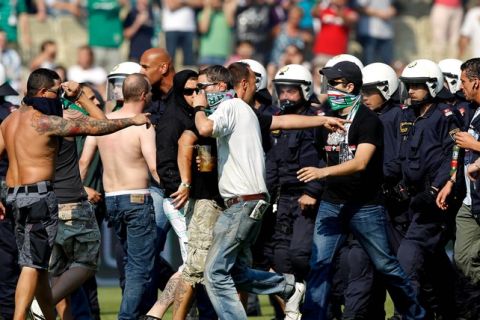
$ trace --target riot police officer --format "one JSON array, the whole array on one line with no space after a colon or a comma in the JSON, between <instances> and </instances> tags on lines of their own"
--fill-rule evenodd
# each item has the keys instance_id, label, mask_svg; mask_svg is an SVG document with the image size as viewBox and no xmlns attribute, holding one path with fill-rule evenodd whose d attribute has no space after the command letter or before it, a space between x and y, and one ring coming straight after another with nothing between
<instances>
[{"instance_id":1,"label":"riot police officer","mask_svg":"<svg viewBox=\"0 0 480 320\"><path fill-rule=\"evenodd\" d=\"M314 129L304 130L280 130L272 133L273 144L266 158L267 184L270 190L279 187L279 192L274 233L272 239L274 269L278 272L295 274L298 282L305 279L309 270L309 263L317 201L321 193L321 182L315 181L305 184L298 181L296 172L301 168L307 166L319 166L320 159L314 144ZM312 75L306 68L300 65L291 64L281 68L277 73L273 81L280 106L281 114L316 115L315 111L311 107L309 100L312 95Z\"/></svg>"},{"instance_id":2,"label":"riot police officer","mask_svg":"<svg viewBox=\"0 0 480 320\"><path fill-rule=\"evenodd\" d=\"M433 312L440 314L446 319L453 319L453 308L448 307L448 301L453 301L453 272L444 248L446 237L445 231L446 223L444 215L437 206L435 201L439 190L451 179L451 165L452 151L454 144L453 136L459 129L458 122L451 106L441 102L440 96L444 80L443 75L438 65L429 60L422 59L411 62L404 70L400 78L408 93L407 103L408 107L403 110L399 127L401 138L399 157L400 172L410 193L411 199L409 207L411 222L398 250L398 256L400 263L411 280L418 294L426 281L438 285L433 288L438 298L438 310L431 310L432 301L427 302L420 296L423 305L430 313L429 317L433 318ZM442 279L425 279L434 270L442 270Z\"/></svg>"}]
</instances>

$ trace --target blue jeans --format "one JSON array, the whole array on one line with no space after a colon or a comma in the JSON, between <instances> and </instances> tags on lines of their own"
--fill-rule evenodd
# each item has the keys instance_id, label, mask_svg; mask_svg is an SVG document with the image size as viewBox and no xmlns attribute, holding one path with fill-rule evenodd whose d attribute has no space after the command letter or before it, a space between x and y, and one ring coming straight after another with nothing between
<instances>
[{"instance_id":1,"label":"blue jeans","mask_svg":"<svg viewBox=\"0 0 480 320\"><path fill-rule=\"evenodd\" d=\"M251 269L252 256L250 248L256 239L263 221L251 218L250 214L258 201L248 201L236 204L221 213L215 225L213 233L213 242L206 259L205 274L205 285L210 299L220 319L234 320L239 319L247 319L246 313L237 295L237 289L258 294L278 294L286 298L290 296L294 289L295 280L293 275L288 275Z\"/></svg>"},{"instance_id":2,"label":"blue jeans","mask_svg":"<svg viewBox=\"0 0 480 320\"><path fill-rule=\"evenodd\" d=\"M167 31L165 33L167 50L169 54L173 61L175 61L176 49L180 47L182 51L183 55L183 66L191 66L195 65L195 60L193 50L193 42L196 35L195 32L175 31Z\"/></svg>"},{"instance_id":3,"label":"blue jeans","mask_svg":"<svg viewBox=\"0 0 480 320\"><path fill-rule=\"evenodd\" d=\"M370 64L376 62L380 62L388 64L392 64L393 60L393 39L381 39L363 35L358 37L359 42L362 46L363 52L363 61L362 61L365 65Z\"/></svg>"},{"instance_id":4,"label":"blue jeans","mask_svg":"<svg viewBox=\"0 0 480 320\"><path fill-rule=\"evenodd\" d=\"M425 312L419 304L413 289L398 261L391 251L387 238L386 227L386 213L384 207L379 205L360 206L328 203L330 202L321 201L315 224L311 261L311 270L307 282L307 288L304 306L301 318L305 320L314 319L327 319L327 309L331 285L332 261L337 251L343 244L350 229L367 253L376 269L383 277L396 308L403 316L404 320L423 319Z\"/></svg>"},{"instance_id":5,"label":"blue jeans","mask_svg":"<svg viewBox=\"0 0 480 320\"><path fill-rule=\"evenodd\" d=\"M155 250L156 230L153 203L151 196L138 194L133 195L127 194L128 195L108 196L105 199L106 203L108 220L112 222L117 236L126 253L125 276L125 287L119 312L118 319L138 319L140 315L140 308L147 286L151 280L150 275L153 268Z\"/></svg>"},{"instance_id":6,"label":"blue jeans","mask_svg":"<svg viewBox=\"0 0 480 320\"><path fill-rule=\"evenodd\" d=\"M162 189L154 186L152 186L148 189L150 190L155 212L155 221L157 229L157 249L159 253L163 251L168 233L171 228L171 226L163 208L163 204L165 196L164 193L166 192Z\"/></svg>"}]
</instances>

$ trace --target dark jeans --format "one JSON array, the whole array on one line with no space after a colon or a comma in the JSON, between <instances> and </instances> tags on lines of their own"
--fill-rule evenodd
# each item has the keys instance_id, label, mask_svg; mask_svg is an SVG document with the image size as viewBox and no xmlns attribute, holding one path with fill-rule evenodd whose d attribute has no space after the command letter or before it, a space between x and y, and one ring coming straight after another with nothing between
<instances>
[{"instance_id":1,"label":"dark jeans","mask_svg":"<svg viewBox=\"0 0 480 320\"><path fill-rule=\"evenodd\" d=\"M150 275L153 269L155 249L156 232L155 217L151 195L127 195L110 196L106 197L107 214L108 220L112 222L116 234L126 254L125 275L125 287L118 317L120 319L138 319L140 315L140 306L144 297L147 286L151 280Z\"/></svg>"},{"instance_id":2,"label":"dark jeans","mask_svg":"<svg viewBox=\"0 0 480 320\"><path fill-rule=\"evenodd\" d=\"M176 52L177 48L181 48L183 55L183 66L191 66L195 65L195 60L193 50L193 41L195 36L194 32L173 31L165 32L167 50L173 61L175 61Z\"/></svg>"},{"instance_id":3,"label":"dark jeans","mask_svg":"<svg viewBox=\"0 0 480 320\"><path fill-rule=\"evenodd\" d=\"M368 205L364 206L337 204L322 201L316 219L311 261L311 271L307 281L307 288L302 319L306 320L313 319L327 319L327 309L330 292L332 264L335 255L346 239L349 228L369 256L376 270L383 276L396 307L401 311L404 318L410 320L423 319L425 312L419 304L414 291L400 265L398 261L392 253L388 243L386 229L386 216L385 209L379 205Z\"/></svg>"}]
</instances>

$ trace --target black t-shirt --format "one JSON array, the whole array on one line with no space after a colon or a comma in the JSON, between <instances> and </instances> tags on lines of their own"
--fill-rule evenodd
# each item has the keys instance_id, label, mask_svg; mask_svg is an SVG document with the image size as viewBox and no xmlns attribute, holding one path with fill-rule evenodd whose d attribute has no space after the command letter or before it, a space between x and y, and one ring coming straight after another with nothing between
<instances>
[{"instance_id":1,"label":"black t-shirt","mask_svg":"<svg viewBox=\"0 0 480 320\"><path fill-rule=\"evenodd\" d=\"M222 197L220 196L218 188L218 171L216 165L211 172L200 172L198 169L197 164L195 160L192 160L192 172L191 170L192 177L192 187L190 191L190 197L196 199L203 199L216 200L220 203L223 203ZM188 129L193 132L198 138L196 145L210 145L211 147L212 156L217 157L217 152L216 139L209 137L202 137L194 126ZM195 150L193 159L197 156L197 152Z\"/></svg>"},{"instance_id":2,"label":"black t-shirt","mask_svg":"<svg viewBox=\"0 0 480 320\"><path fill-rule=\"evenodd\" d=\"M255 108L252 108L258 119L261 132L262 140L262 145L264 152L267 152L271 147L270 129L272 121L272 115L263 114Z\"/></svg>"},{"instance_id":3,"label":"black t-shirt","mask_svg":"<svg viewBox=\"0 0 480 320\"><path fill-rule=\"evenodd\" d=\"M365 170L348 176L327 177L325 181L325 187L322 199L326 201L339 204L350 203L365 205L381 203L380 192L383 175L382 169L383 155L383 127L381 122L376 114L361 104L348 132L348 142L354 154L358 145L364 143L374 144L376 147L375 151ZM328 166L338 165L339 161L339 146L326 144L330 132L322 128L320 145L324 151L322 153Z\"/></svg>"}]
</instances>

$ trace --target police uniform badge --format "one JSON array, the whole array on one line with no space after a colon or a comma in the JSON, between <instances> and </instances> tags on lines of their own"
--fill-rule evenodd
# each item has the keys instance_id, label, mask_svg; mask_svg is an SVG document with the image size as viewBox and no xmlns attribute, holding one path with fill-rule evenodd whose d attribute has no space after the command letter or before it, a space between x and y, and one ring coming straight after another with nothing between
<instances>
[{"instance_id":1,"label":"police uniform badge","mask_svg":"<svg viewBox=\"0 0 480 320\"><path fill-rule=\"evenodd\" d=\"M403 135L407 135L409 131L413 124L413 122L400 122L400 134Z\"/></svg>"}]
</instances>

